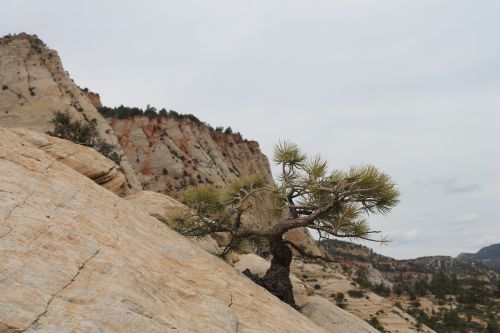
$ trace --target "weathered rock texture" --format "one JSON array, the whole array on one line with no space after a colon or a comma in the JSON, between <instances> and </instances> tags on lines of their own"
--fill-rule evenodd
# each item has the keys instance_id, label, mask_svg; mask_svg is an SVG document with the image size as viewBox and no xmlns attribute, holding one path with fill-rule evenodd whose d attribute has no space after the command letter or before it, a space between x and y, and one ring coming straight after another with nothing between
<instances>
[{"instance_id":1,"label":"weathered rock texture","mask_svg":"<svg viewBox=\"0 0 500 333\"><path fill-rule=\"evenodd\" d=\"M310 287L296 276L291 273L291 280L293 285L295 298L297 303L301 308L301 313L308 317L319 326L323 327L326 331L334 333L350 333L354 332L365 333L377 333L378 331L372 327L362 319L339 308L327 299L322 297L314 296L314 289ZM270 263L264 259L253 254L240 255L240 260L234 265L239 271L243 271L249 267L252 273L262 277L270 266Z\"/></svg>"},{"instance_id":2,"label":"weathered rock texture","mask_svg":"<svg viewBox=\"0 0 500 333\"><path fill-rule=\"evenodd\" d=\"M164 223L168 225L170 222L170 218L172 214L179 210L187 210L186 206L174 199L160 193L149 191L142 191L140 192L136 192L126 197L125 199L132 203L137 208ZM192 240L210 253L216 254L221 252L217 243L213 238L208 236L201 238L193 238Z\"/></svg>"},{"instance_id":3,"label":"weathered rock texture","mask_svg":"<svg viewBox=\"0 0 500 333\"><path fill-rule=\"evenodd\" d=\"M238 177L257 173L266 177L269 182L273 181L268 160L261 152L257 142L244 140L238 134L225 134L212 130L200 122L196 122L189 119L176 119L172 117L155 117L138 116L124 119L107 118L133 167L137 172L144 189L147 190L175 195L180 191L191 185L206 184L213 184L221 188Z\"/></svg>"},{"instance_id":4,"label":"weathered rock texture","mask_svg":"<svg viewBox=\"0 0 500 333\"><path fill-rule=\"evenodd\" d=\"M179 209L183 210L186 209L184 205L176 200L165 195L160 193L149 191L140 191L132 194L126 197L126 200L132 202L135 206L164 223L168 224L170 222L169 219L172 213Z\"/></svg>"},{"instance_id":5,"label":"weathered rock texture","mask_svg":"<svg viewBox=\"0 0 500 333\"><path fill-rule=\"evenodd\" d=\"M89 100L95 108L101 108L103 105L100 99L100 95L97 93L92 92L85 88L86 89L82 90L84 94Z\"/></svg>"},{"instance_id":6,"label":"weathered rock texture","mask_svg":"<svg viewBox=\"0 0 500 333\"><path fill-rule=\"evenodd\" d=\"M119 144L110 127L91 102L65 71L57 52L46 47L44 43L35 36L23 34L10 37L0 38L0 127L23 127L44 133L53 128L49 122L56 111L67 112L73 119L86 120L96 119L99 135L107 142L113 144ZM141 186L126 158L120 163L130 187L134 190L140 190ZM118 146L118 153L122 153L121 148Z\"/></svg>"},{"instance_id":7,"label":"weathered rock texture","mask_svg":"<svg viewBox=\"0 0 500 333\"><path fill-rule=\"evenodd\" d=\"M215 131L202 123L185 118L135 116L126 119L108 118L109 123L116 134L132 166L136 171L143 186L147 190L164 193L177 198L182 190L190 186L204 184L212 184L222 189L238 177L259 174L266 178L270 184L274 183L269 163L266 157L261 151L257 142L245 140L238 134L226 134ZM256 199L255 209L250 210L244 217L244 223L265 227L277 222L277 217L270 214L270 196L264 193ZM290 232L286 236L299 245L304 245L307 250L316 255L323 253L309 235L307 230L298 229Z\"/></svg>"},{"instance_id":8,"label":"weathered rock texture","mask_svg":"<svg viewBox=\"0 0 500 333\"><path fill-rule=\"evenodd\" d=\"M344 310L366 321L376 317L386 331L393 332L417 332L436 333L424 324L419 325L417 320L394 305L394 301L380 296L366 289L364 297L351 297L348 292L354 289L359 289L359 286L342 273L342 269L336 264L320 262L309 262L305 260L297 259L292 263L292 273L310 287L314 289L316 295L332 302L336 302L335 296L339 292L344 293L346 301ZM336 320L327 320L332 323ZM314 316L310 318L314 321ZM322 326L326 328L329 326Z\"/></svg>"},{"instance_id":9,"label":"weathered rock texture","mask_svg":"<svg viewBox=\"0 0 500 333\"><path fill-rule=\"evenodd\" d=\"M220 260L171 230L156 219L137 209L130 203L113 194L8 130L0 128L0 295L0 329L4 331L53 332L315 332L326 332Z\"/></svg>"},{"instance_id":10,"label":"weathered rock texture","mask_svg":"<svg viewBox=\"0 0 500 333\"><path fill-rule=\"evenodd\" d=\"M42 150L52 157L87 177L93 180L98 184L120 196L126 196L129 192L125 177L114 162L108 159L93 149L35 131L24 129L13 129L11 130L25 141Z\"/></svg>"},{"instance_id":11,"label":"weathered rock texture","mask_svg":"<svg viewBox=\"0 0 500 333\"><path fill-rule=\"evenodd\" d=\"M317 296L309 296L306 303L300 311L314 322L325 329L330 332L344 332L348 333L352 332L361 333L378 333L379 331L375 329L367 323L347 311L341 309L325 298Z\"/></svg>"},{"instance_id":12,"label":"weathered rock texture","mask_svg":"<svg viewBox=\"0 0 500 333\"><path fill-rule=\"evenodd\" d=\"M419 325L416 319L393 304L394 300L387 299L367 290L364 297L357 298L349 296L348 290L358 289L357 284L342 273L342 268L338 264L321 261L318 262L295 258L291 268L291 279L294 290L294 295L296 302L302 309L302 313L308 317L317 324L330 332L340 333L361 332L378 332L365 322L376 317L387 332L417 332L436 333L425 325ZM270 265L270 262L253 254L239 255L239 261L233 265L238 271L243 271L247 268L259 276L263 276ZM344 311L336 306L336 295L339 291L345 295Z\"/></svg>"}]
</instances>

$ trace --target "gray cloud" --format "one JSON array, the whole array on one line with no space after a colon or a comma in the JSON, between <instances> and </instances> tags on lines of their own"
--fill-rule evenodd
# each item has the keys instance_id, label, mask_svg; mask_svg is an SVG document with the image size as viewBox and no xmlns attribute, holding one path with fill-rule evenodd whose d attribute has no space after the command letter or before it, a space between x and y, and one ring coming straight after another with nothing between
<instances>
[{"instance_id":1,"label":"gray cloud","mask_svg":"<svg viewBox=\"0 0 500 333\"><path fill-rule=\"evenodd\" d=\"M450 194L465 193L469 193L473 192L480 191L482 188L481 184L477 183L463 183L455 178L449 178L447 179L431 181L416 181L415 183L417 186L432 187L436 186L442 188L445 193Z\"/></svg>"}]
</instances>

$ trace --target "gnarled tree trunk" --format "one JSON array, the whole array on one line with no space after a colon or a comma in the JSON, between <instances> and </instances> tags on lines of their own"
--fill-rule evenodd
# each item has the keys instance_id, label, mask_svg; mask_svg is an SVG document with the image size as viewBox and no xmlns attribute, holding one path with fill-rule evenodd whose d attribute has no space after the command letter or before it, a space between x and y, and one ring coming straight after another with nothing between
<instances>
[{"instance_id":1,"label":"gnarled tree trunk","mask_svg":"<svg viewBox=\"0 0 500 333\"><path fill-rule=\"evenodd\" d=\"M298 310L299 308L295 303L292 284L290 278L290 267L292 259L292 250L284 243L282 235L278 236L275 236L270 239L270 250L273 257L272 258L271 265L264 277L260 278L252 273L247 269L243 273L252 279L252 280L266 289L281 300Z\"/></svg>"}]
</instances>

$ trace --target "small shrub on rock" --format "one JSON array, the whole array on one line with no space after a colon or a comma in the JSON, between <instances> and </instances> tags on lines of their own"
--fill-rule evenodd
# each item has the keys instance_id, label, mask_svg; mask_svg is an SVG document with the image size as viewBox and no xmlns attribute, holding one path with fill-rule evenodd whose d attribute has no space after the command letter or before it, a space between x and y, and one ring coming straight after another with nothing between
<instances>
[{"instance_id":1,"label":"small shrub on rock","mask_svg":"<svg viewBox=\"0 0 500 333\"><path fill-rule=\"evenodd\" d=\"M361 298L365 295L365 291L361 289L352 289L348 291L348 295L353 298Z\"/></svg>"},{"instance_id":2,"label":"small shrub on rock","mask_svg":"<svg viewBox=\"0 0 500 333\"><path fill-rule=\"evenodd\" d=\"M386 332L384 328L376 317L372 317L368 322L370 325L381 332Z\"/></svg>"},{"instance_id":3,"label":"small shrub on rock","mask_svg":"<svg viewBox=\"0 0 500 333\"><path fill-rule=\"evenodd\" d=\"M53 130L47 132L47 134L77 143L94 149L117 164L121 163L121 155L117 153L117 149L116 145L109 144L100 138L96 128L98 122L94 119L88 121L72 120L68 113L60 112L55 112L53 118L49 121L53 126Z\"/></svg>"},{"instance_id":4,"label":"small shrub on rock","mask_svg":"<svg viewBox=\"0 0 500 333\"><path fill-rule=\"evenodd\" d=\"M341 308L344 308L346 304L345 303L345 297L343 293L341 292L337 292L337 294L335 296L336 305Z\"/></svg>"}]
</instances>

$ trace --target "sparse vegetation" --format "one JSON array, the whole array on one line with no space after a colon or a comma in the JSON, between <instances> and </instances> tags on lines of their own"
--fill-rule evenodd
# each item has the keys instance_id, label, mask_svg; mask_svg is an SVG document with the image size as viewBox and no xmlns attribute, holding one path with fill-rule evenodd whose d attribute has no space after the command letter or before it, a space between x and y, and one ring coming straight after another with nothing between
<instances>
[{"instance_id":1,"label":"sparse vegetation","mask_svg":"<svg viewBox=\"0 0 500 333\"><path fill-rule=\"evenodd\" d=\"M376 317L372 317L368 322L371 326L378 330L382 333L386 332L384 328L377 318Z\"/></svg>"},{"instance_id":2,"label":"sparse vegetation","mask_svg":"<svg viewBox=\"0 0 500 333\"><path fill-rule=\"evenodd\" d=\"M121 160L121 156L117 152L117 147L104 141L99 137L96 126L97 126L97 121L93 119L89 121L81 120L72 120L68 113L60 112L55 112L53 118L49 121L53 126L52 130L47 132L47 134L77 143L94 149L117 164L119 164Z\"/></svg>"},{"instance_id":3,"label":"sparse vegetation","mask_svg":"<svg viewBox=\"0 0 500 333\"><path fill-rule=\"evenodd\" d=\"M355 279L353 280L362 288L368 289L380 296L385 297L389 296L391 292L391 289L383 284L384 283L375 284L371 283L368 278L369 272L367 268L363 266L360 266L357 270Z\"/></svg>"},{"instance_id":4,"label":"sparse vegetation","mask_svg":"<svg viewBox=\"0 0 500 333\"><path fill-rule=\"evenodd\" d=\"M348 295L353 298L363 298L361 297L365 296L365 291L361 289L352 289L348 291Z\"/></svg>"},{"instance_id":5,"label":"sparse vegetation","mask_svg":"<svg viewBox=\"0 0 500 333\"><path fill-rule=\"evenodd\" d=\"M346 304L346 302L344 293L340 292L337 292L336 296L335 294L335 301L337 306L341 308L345 308Z\"/></svg>"},{"instance_id":6,"label":"sparse vegetation","mask_svg":"<svg viewBox=\"0 0 500 333\"><path fill-rule=\"evenodd\" d=\"M419 322L428 326L438 332L485 332L487 325L493 326L499 322L497 318L500 311L500 305L497 294L500 289L498 272L478 262L466 262L443 256L421 258L409 260L397 260L379 255L364 246L332 239L321 242L329 253L334 256L345 266L344 271L354 272L354 278L359 286L385 297L390 292L381 285L371 285L362 267L370 265L379 270L386 279L393 283L392 293L399 298L394 305L411 314ZM460 328L454 328L449 325L454 314L446 313L450 309L454 309L462 322ZM434 306L429 310L429 305Z\"/></svg>"},{"instance_id":7,"label":"sparse vegetation","mask_svg":"<svg viewBox=\"0 0 500 333\"><path fill-rule=\"evenodd\" d=\"M113 108L104 106L97 109L104 117L115 117L119 119L126 119L138 116L145 116L151 119L153 118L160 117L170 118L178 120L183 120L187 119L198 125L204 125L212 131L229 135L230 133L240 137L242 139L241 133L237 132L233 133L231 127L224 128L221 125L214 128L208 124L201 121L195 116L191 114L182 114L172 110L168 110L164 108L160 109L147 105L145 109L120 105L119 107L115 107Z\"/></svg>"},{"instance_id":8,"label":"sparse vegetation","mask_svg":"<svg viewBox=\"0 0 500 333\"><path fill-rule=\"evenodd\" d=\"M165 117L177 119L188 119L194 122L194 123L203 124L198 118L191 114L181 114L173 110L167 110L163 108L159 110L154 107L149 105L144 109L136 107L127 107L122 105L113 108L104 106L97 110L105 117L116 117L120 119L125 119L136 116L159 117Z\"/></svg>"}]
</instances>

